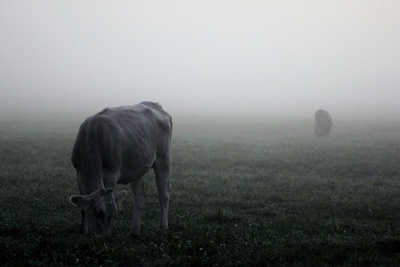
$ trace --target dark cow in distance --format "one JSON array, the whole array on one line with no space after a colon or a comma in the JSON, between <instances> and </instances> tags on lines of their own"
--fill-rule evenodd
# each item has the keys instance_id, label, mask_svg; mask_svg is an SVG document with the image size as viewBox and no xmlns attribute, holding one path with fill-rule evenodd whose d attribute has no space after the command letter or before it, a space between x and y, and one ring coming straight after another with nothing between
<instances>
[{"instance_id":1,"label":"dark cow in distance","mask_svg":"<svg viewBox=\"0 0 400 267\"><path fill-rule=\"evenodd\" d=\"M80 126L73 149L71 160L77 174L77 178L80 195L70 196L70 202L81 209L82 218L80 232L86 234L89 226L96 235L110 235L113 217L117 210L117 202L126 194L125 190L118 192L114 189L117 183L126 184L130 183L134 197L133 219L131 228L132 234L139 234L145 196L143 180L143 176L152 169L154 170L161 212L160 219L160 229L168 229L169 198L171 190L169 182L172 161L171 156L171 146L172 120L170 115L164 111L158 103L144 102L137 105L107 108L93 116L89 117Z\"/></svg>"},{"instance_id":2,"label":"dark cow in distance","mask_svg":"<svg viewBox=\"0 0 400 267\"><path fill-rule=\"evenodd\" d=\"M330 132L332 127L332 121L331 117L327 111L320 109L319 110L315 112L315 133L317 137L324 137L328 135L329 135Z\"/></svg>"}]
</instances>

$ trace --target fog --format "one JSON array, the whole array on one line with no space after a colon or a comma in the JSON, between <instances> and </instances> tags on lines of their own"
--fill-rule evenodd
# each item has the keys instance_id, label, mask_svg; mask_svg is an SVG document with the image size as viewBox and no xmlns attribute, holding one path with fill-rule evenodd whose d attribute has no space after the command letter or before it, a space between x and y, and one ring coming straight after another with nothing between
<instances>
[{"instance_id":1,"label":"fog","mask_svg":"<svg viewBox=\"0 0 400 267\"><path fill-rule=\"evenodd\" d=\"M335 117L348 115L386 117L400 116L400 2L396 0L346 0L324 1L317 0L175 1L16 1L0 1L0 111L2 115L56 113L54 114L93 113L105 107L134 104L144 100L159 102L164 108L174 114L253 114L265 116L308 116L320 108L326 109Z\"/></svg>"}]
</instances>

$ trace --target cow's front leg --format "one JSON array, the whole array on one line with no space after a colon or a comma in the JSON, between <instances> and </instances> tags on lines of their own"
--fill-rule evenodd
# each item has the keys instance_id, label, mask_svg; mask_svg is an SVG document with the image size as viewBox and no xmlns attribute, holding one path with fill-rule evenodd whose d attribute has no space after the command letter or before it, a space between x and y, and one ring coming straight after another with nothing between
<instances>
[{"instance_id":1,"label":"cow's front leg","mask_svg":"<svg viewBox=\"0 0 400 267\"><path fill-rule=\"evenodd\" d=\"M133 217L131 229L131 233L134 235L139 235L140 233L140 226L142 215L144 210L145 202L145 194L143 181L143 177L142 177L132 182L131 181L131 186L133 194L134 199L133 212Z\"/></svg>"},{"instance_id":2,"label":"cow's front leg","mask_svg":"<svg viewBox=\"0 0 400 267\"><path fill-rule=\"evenodd\" d=\"M85 209L81 209L81 223L79 231L79 233L86 235L88 233L88 229L86 220L86 216Z\"/></svg>"}]
</instances>

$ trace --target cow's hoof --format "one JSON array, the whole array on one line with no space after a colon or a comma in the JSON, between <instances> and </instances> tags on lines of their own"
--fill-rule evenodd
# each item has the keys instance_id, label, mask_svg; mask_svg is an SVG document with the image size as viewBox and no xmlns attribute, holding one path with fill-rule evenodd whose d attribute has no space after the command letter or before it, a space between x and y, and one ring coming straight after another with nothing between
<instances>
[{"instance_id":1,"label":"cow's hoof","mask_svg":"<svg viewBox=\"0 0 400 267\"><path fill-rule=\"evenodd\" d=\"M168 225L160 225L160 228L158 228L162 231L167 231L168 229Z\"/></svg>"},{"instance_id":2,"label":"cow's hoof","mask_svg":"<svg viewBox=\"0 0 400 267\"><path fill-rule=\"evenodd\" d=\"M132 232L131 230L130 236L136 238L140 238L141 235L139 230L133 230Z\"/></svg>"},{"instance_id":3,"label":"cow's hoof","mask_svg":"<svg viewBox=\"0 0 400 267\"><path fill-rule=\"evenodd\" d=\"M86 229L80 228L78 232L79 234L84 235L84 236L88 234L88 230Z\"/></svg>"}]
</instances>

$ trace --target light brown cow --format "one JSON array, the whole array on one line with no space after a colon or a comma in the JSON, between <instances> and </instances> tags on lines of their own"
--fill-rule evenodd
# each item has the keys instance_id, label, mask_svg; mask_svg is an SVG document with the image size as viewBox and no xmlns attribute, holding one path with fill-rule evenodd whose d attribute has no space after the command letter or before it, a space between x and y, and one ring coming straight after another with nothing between
<instances>
[{"instance_id":1,"label":"light brown cow","mask_svg":"<svg viewBox=\"0 0 400 267\"><path fill-rule=\"evenodd\" d=\"M86 119L81 125L76 138L71 159L77 173L77 178L80 195L71 196L70 201L81 210L82 219L80 228L80 232L86 234L89 226L96 235L110 235L113 217L117 210L117 203L127 191L116 192L114 189L117 183L130 184L134 195L134 203L133 218L131 230L133 234L139 234L145 195L143 181L143 176L153 168L155 174L161 212L160 219L160 229L168 229L169 196L171 191L169 180L172 160L171 153L172 120L170 115L164 111L160 105L150 102L143 102L137 105L112 108L107 108L93 116Z\"/></svg>"},{"instance_id":2,"label":"light brown cow","mask_svg":"<svg viewBox=\"0 0 400 267\"><path fill-rule=\"evenodd\" d=\"M317 137L324 137L328 135L329 135L330 132L332 127L332 121L331 117L327 111L320 109L319 110L315 112L315 133Z\"/></svg>"}]
</instances>

